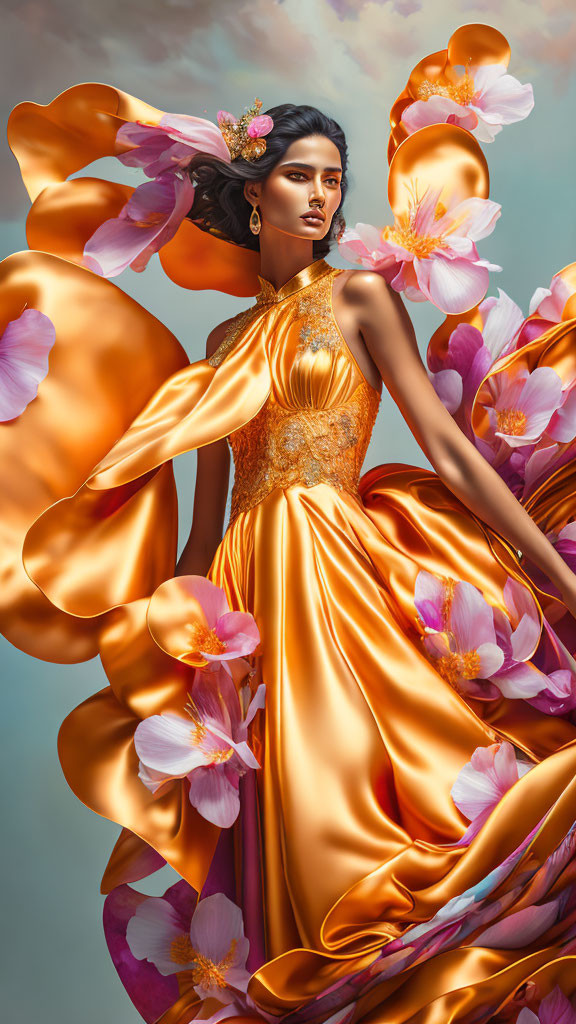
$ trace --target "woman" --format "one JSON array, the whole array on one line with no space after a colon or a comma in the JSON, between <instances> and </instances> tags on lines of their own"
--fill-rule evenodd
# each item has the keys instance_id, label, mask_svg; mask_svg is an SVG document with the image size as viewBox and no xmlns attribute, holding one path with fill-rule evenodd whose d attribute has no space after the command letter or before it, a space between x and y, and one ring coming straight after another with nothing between
<instances>
[{"instance_id":1,"label":"woman","mask_svg":"<svg viewBox=\"0 0 576 1024\"><path fill-rule=\"evenodd\" d=\"M446 410L422 366L409 317L398 295L377 272L333 269L325 260L346 190L346 147L341 128L312 107L273 107L264 155L251 159L194 156L187 169L198 190L189 216L201 233L259 252L259 292L252 307L211 331L204 359L187 366L160 324L103 280L55 257L12 263L5 272L7 294L41 278L45 290L35 303L57 320L50 283L123 317L124 335L157 360L130 400L110 390L109 369L93 379L116 417L113 439L101 432L76 472L35 508L23 532L23 564L36 589L21 594L4 629L23 649L52 660L80 660L98 649L111 684L80 705L62 724L58 750L67 779L82 801L124 826L104 878L112 953L127 989L146 1020L183 1024L195 1017L382 1022L482 1021L513 1016L536 999L572 997L576 730L570 716L552 715L529 700L543 689L514 692L514 680L543 674L533 657L543 634L563 646L542 613L518 552L557 589L539 592L547 608L576 616L576 578L558 552ZM388 464L359 477L384 382L436 472ZM192 532L176 567L175 498L170 463L175 454L199 449ZM168 861L184 879L163 899L138 895L128 886ZM463 794L470 779L486 795L491 777L498 795L473 814ZM230 521L223 536L230 447L236 464ZM31 600L40 601L45 637L31 636ZM238 806L231 781L210 770L227 763L239 775ZM132 908L118 944L119 896ZM185 759L202 748L207 759L193 766ZM235 691L244 693L241 710L231 711Z\"/></svg>"}]
</instances>

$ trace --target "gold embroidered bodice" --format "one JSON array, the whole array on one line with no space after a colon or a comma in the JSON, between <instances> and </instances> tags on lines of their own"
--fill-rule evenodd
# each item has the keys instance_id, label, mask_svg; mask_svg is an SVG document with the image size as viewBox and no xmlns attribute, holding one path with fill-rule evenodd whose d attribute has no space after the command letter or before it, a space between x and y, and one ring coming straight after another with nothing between
<instances>
[{"instance_id":1,"label":"gold embroidered bodice","mask_svg":"<svg viewBox=\"0 0 576 1024\"><path fill-rule=\"evenodd\" d=\"M267 326L263 321L272 381L270 394L258 413L246 424L229 435L228 440L233 454L235 474L231 500L230 523L239 514L256 505L277 487L312 486L322 483L357 494L358 480L377 414L381 395L364 377L335 320L332 302L333 279L341 271L319 260L299 273L277 291L268 280L260 277L261 290L254 306L234 319L227 334L211 360L215 366L224 358L245 326L257 315L270 310L273 314Z\"/></svg>"}]
</instances>

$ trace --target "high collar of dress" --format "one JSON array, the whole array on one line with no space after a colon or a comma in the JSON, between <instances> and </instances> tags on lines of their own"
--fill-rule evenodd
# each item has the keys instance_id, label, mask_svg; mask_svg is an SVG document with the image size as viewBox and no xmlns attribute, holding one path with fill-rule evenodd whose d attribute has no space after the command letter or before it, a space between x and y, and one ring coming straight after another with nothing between
<instances>
[{"instance_id":1,"label":"high collar of dress","mask_svg":"<svg viewBox=\"0 0 576 1024\"><path fill-rule=\"evenodd\" d=\"M294 294L315 281L333 268L322 258L320 258L301 270L277 290L271 282L257 274L261 289L256 298L257 303L268 302L276 303L289 296Z\"/></svg>"}]
</instances>

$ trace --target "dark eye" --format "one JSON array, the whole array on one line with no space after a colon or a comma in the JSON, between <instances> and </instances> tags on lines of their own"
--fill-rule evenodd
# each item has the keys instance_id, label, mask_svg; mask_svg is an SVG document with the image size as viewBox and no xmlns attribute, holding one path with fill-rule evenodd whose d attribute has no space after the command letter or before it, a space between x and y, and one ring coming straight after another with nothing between
<instances>
[{"instance_id":1,"label":"dark eye","mask_svg":"<svg viewBox=\"0 0 576 1024\"><path fill-rule=\"evenodd\" d=\"M288 173L288 177L291 178L295 175L301 178L305 178L305 176L302 172L298 172L294 171Z\"/></svg>"}]
</instances>

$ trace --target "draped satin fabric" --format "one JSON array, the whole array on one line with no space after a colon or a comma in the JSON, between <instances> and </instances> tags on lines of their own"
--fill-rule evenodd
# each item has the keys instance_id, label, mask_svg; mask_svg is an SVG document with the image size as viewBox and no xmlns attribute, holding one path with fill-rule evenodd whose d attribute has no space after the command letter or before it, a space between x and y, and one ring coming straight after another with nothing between
<instances>
[{"instance_id":1,"label":"draped satin fabric","mask_svg":"<svg viewBox=\"0 0 576 1024\"><path fill-rule=\"evenodd\" d=\"M426 922L450 900L485 879L541 824L526 856L544 865L576 819L576 728L567 721L503 697L489 703L465 699L440 675L426 655L414 605L414 583L420 570L469 581L504 611L503 587L509 576L529 586L513 550L459 502L431 471L390 463L369 469L354 488L324 481L275 486L230 521L208 575L225 590L231 608L253 613L261 634L261 672L266 685L266 709L253 720L252 743L262 767L255 775L258 825L250 863L236 825L238 896L255 950L263 951L248 988L257 1005L274 1015L301 1008L347 974L369 970L378 952L416 922ZM161 497L162 479L176 455L227 436L233 449L243 429L271 402L313 424L315 413L343 407L370 388L338 328L325 289L338 272L319 259L277 291L264 281L252 315L223 359L175 366L158 382L159 366L150 369L148 398L127 426L120 422L130 398L109 393L118 414L70 479L60 482L53 468L54 493L43 492L7 544L13 561L22 544L24 565L43 605L70 627L92 628L109 683L66 717L59 734L59 755L68 783L83 802L126 829L108 868L105 889L122 877L124 863L145 857L145 842L201 893L210 871L220 832L191 807L179 782L154 797L139 780L133 734L142 717L181 707L194 670L154 642L155 589L174 575L173 498ZM522 983L537 977L545 992L560 980L567 994L576 989L576 957L564 953L552 926L527 948L457 947L383 981L357 1002L354 1019L373 1024L440 1024L480 1020L483 1006L500 1006ZM454 781L476 748L509 738L535 766L506 795L472 843L457 846L469 825L450 797ZM26 618L30 591L14 592L15 608L22 606L17 644L40 657L34 617ZM161 351L165 329L122 296L126 328L145 320ZM195 993L183 991L179 1002L162 1017L162 1024L187 1024L195 1005ZM67 634L47 625L46 657L68 661ZM325 336L315 353L302 347L303 329L319 320ZM43 470L40 457L27 461L22 486L33 492ZM172 590L174 633L184 612L176 579ZM530 895L519 874L512 908L520 908ZM45 266L33 265L47 286L40 298L49 303L50 256ZM110 286L90 275L84 286L99 296ZM368 402L359 445L367 441L372 425ZM166 582L162 591L162 620L170 619ZM254 451L254 465L265 456L267 437ZM77 268L64 265L73 285Z\"/></svg>"}]
</instances>

